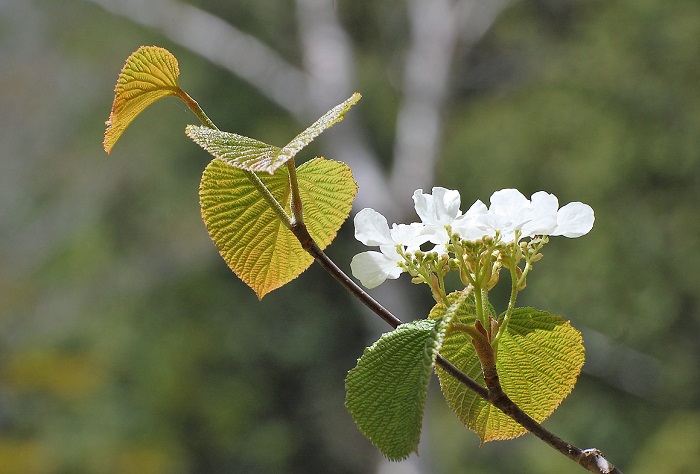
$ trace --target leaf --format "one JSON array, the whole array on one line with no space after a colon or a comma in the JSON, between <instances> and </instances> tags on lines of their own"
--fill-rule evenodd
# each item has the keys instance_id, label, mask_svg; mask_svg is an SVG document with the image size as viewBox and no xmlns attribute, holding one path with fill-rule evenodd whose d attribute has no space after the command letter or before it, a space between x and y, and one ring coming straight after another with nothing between
<instances>
[{"instance_id":1,"label":"leaf","mask_svg":"<svg viewBox=\"0 0 700 474\"><path fill-rule=\"evenodd\" d=\"M346 112L362 97L356 92L348 99L332 109L296 137L282 149L247 137L202 126L190 125L186 128L186 134L195 142L212 155L235 167L255 172L260 172L264 171L272 174L281 166L292 158L322 132L342 120Z\"/></svg>"},{"instance_id":2,"label":"leaf","mask_svg":"<svg viewBox=\"0 0 700 474\"><path fill-rule=\"evenodd\" d=\"M365 350L356 367L349 372L346 381L346 406L362 433L390 460L402 460L418 449L423 413L430 378L438 351L447 325L441 320L420 320L400 325L396 330L385 334L370 347Z\"/></svg>"},{"instance_id":3,"label":"leaf","mask_svg":"<svg viewBox=\"0 0 700 474\"><path fill-rule=\"evenodd\" d=\"M189 125L185 128L187 136L215 157L234 167L254 172L268 172L272 174L280 165L275 166L279 158L280 148L234 133L224 132L204 126Z\"/></svg>"},{"instance_id":4,"label":"leaf","mask_svg":"<svg viewBox=\"0 0 700 474\"><path fill-rule=\"evenodd\" d=\"M281 222L246 176L245 172L215 158L205 169L200 185L200 201L203 219L211 237L225 261L235 274L253 289L259 298L294 279L312 263L313 259L301 246L295 236ZM304 209L305 221L309 232L319 246L324 249L334 238L338 230L349 214L357 188L348 165L335 161L315 158L297 168L297 177ZM289 194L287 168L280 168L272 175L259 175L262 181L280 203L287 203L286 208L289 212Z\"/></svg>"},{"instance_id":5,"label":"leaf","mask_svg":"<svg viewBox=\"0 0 700 474\"><path fill-rule=\"evenodd\" d=\"M178 95L180 90L178 83L179 69L177 60L170 52L163 48L154 46L142 46L128 57L126 62L119 75L115 90L115 96L104 137L103 146L108 155L117 141L128 126L139 113L161 98L173 95Z\"/></svg>"},{"instance_id":6,"label":"leaf","mask_svg":"<svg viewBox=\"0 0 700 474\"><path fill-rule=\"evenodd\" d=\"M343 119L347 111L360 100L361 96L357 91L349 98L326 113L310 126L298 135L281 150L279 155L280 165L292 158L303 148L324 131Z\"/></svg>"},{"instance_id":7,"label":"leaf","mask_svg":"<svg viewBox=\"0 0 700 474\"><path fill-rule=\"evenodd\" d=\"M503 390L517 405L538 422L547 419L572 390L579 375L584 361L584 350L581 334L560 316L530 308L515 309L506 331L500 339L497 355L497 369ZM480 436L482 442L515 438L525 433L525 429L502 412L459 383L442 369L437 370L443 393L448 403L463 423ZM477 382L484 384L480 363L468 335L455 331L446 336L441 349L441 354ZM473 308L468 302L455 320L467 324L473 324L475 319Z\"/></svg>"}]
</instances>

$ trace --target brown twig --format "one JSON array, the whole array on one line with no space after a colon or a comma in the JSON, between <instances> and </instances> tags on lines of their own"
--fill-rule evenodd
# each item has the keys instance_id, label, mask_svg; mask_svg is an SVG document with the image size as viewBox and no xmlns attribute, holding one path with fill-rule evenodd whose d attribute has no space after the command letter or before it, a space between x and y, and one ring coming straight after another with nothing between
<instances>
[{"instance_id":1,"label":"brown twig","mask_svg":"<svg viewBox=\"0 0 700 474\"><path fill-rule=\"evenodd\" d=\"M481 385L438 353L436 362L439 366L479 396L498 408L533 434L553 448L591 472L602 474L623 474L615 466L608 462L599 450L594 448L582 450L556 436L528 415L511 400L502 389L496 369L494 357L486 356L486 366L484 373L486 388ZM307 252L330 274L346 289L394 329L403 322L375 300L344 273L318 246L308 232L304 224L292 226L292 231Z\"/></svg>"}]
</instances>

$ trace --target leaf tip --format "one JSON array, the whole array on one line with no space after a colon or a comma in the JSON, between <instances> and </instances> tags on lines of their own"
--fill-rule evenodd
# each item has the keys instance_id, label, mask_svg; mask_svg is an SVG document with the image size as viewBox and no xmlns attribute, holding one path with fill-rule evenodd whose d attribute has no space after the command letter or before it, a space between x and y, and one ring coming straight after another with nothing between
<instances>
[{"instance_id":1,"label":"leaf tip","mask_svg":"<svg viewBox=\"0 0 700 474\"><path fill-rule=\"evenodd\" d=\"M154 102L163 97L177 94L179 89L178 83L179 69L177 59L166 49L156 46L141 46L127 58L119 74L114 92L114 98L103 140L103 148L108 155L125 130L137 115Z\"/></svg>"}]
</instances>

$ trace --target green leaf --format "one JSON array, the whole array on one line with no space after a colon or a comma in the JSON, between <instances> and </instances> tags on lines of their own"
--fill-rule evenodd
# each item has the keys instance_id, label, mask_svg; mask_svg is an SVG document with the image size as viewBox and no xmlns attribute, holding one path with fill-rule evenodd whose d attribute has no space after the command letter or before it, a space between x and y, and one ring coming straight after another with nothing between
<instances>
[{"instance_id":1,"label":"green leaf","mask_svg":"<svg viewBox=\"0 0 700 474\"><path fill-rule=\"evenodd\" d=\"M346 406L361 431L389 460L402 460L418 449L423 413L429 381L446 326L444 320L420 320L400 325L396 330L385 334L370 347L365 350L356 367L349 372L346 381Z\"/></svg>"},{"instance_id":2,"label":"green leaf","mask_svg":"<svg viewBox=\"0 0 700 474\"><path fill-rule=\"evenodd\" d=\"M497 369L503 390L516 404L539 423L549 417L572 390L579 375L584 361L584 350L581 334L560 316L530 308L515 309L506 331L500 339L497 355ZM515 438L525 433L525 429L498 409L469 390L444 371L438 368L438 375L443 393L448 403L463 423L480 436L482 442ZM441 349L441 354L477 382L484 384L480 363L468 335L455 331L446 336ZM474 324L475 318L472 302L467 302L455 320L467 324Z\"/></svg>"},{"instance_id":3,"label":"green leaf","mask_svg":"<svg viewBox=\"0 0 700 474\"><path fill-rule=\"evenodd\" d=\"M225 261L236 274L255 291L259 298L294 279L312 263L313 259L301 246L295 236L282 223L247 177L245 172L215 158L205 169L200 185L200 201L203 219L211 237ZM296 169L307 229L320 248L324 248L331 242L350 211L357 187L349 167L343 163L317 157ZM287 167L278 169L273 175L263 174L259 177L279 202L285 204L289 212L289 192Z\"/></svg>"},{"instance_id":4,"label":"green leaf","mask_svg":"<svg viewBox=\"0 0 700 474\"><path fill-rule=\"evenodd\" d=\"M247 137L202 126L189 125L186 129L186 134L195 142L212 155L235 167L255 172L260 172L264 171L272 174L281 166L291 159L323 131L342 120L346 112L361 98L360 94L356 93L344 102L333 108L281 149Z\"/></svg>"},{"instance_id":5,"label":"green leaf","mask_svg":"<svg viewBox=\"0 0 700 474\"><path fill-rule=\"evenodd\" d=\"M142 46L128 57L126 62L119 75L115 90L115 96L105 132L103 144L105 151L109 154L119 138L136 116L149 106L161 98L174 95L179 95L181 91L178 85L179 69L177 59L166 49L154 46Z\"/></svg>"}]
</instances>

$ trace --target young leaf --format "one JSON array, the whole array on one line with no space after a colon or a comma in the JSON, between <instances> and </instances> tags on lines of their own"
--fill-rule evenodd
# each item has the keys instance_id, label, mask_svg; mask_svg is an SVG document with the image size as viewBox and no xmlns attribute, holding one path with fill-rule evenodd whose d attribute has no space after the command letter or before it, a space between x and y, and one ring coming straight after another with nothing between
<instances>
[{"instance_id":1,"label":"young leaf","mask_svg":"<svg viewBox=\"0 0 700 474\"><path fill-rule=\"evenodd\" d=\"M352 96L326 113L310 126L298 135L281 150L278 159L280 162L279 166L295 156L303 148L324 131L342 120L349 109L353 106L361 99L361 95L355 91Z\"/></svg>"},{"instance_id":2,"label":"young leaf","mask_svg":"<svg viewBox=\"0 0 700 474\"><path fill-rule=\"evenodd\" d=\"M294 279L313 262L313 258L303 249L294 235L282 223L247 177L244 172L220 160L216 159L211 161L204 171L200 185L200 201L203 219L211 237L223 258L236 275L252 288L259 298ZM305 221L310 234L321 248L325 248L331 242L350 211L357 187L349 167L343 163L317 157L297 168L297 178L304 207ZM285 209L289 210L289 193L287 167L278 169L273 175L264 174L259 177L280 203L287 203Z\"/></svg>"},{"instance_id":3,"label":"young leaf","mask_svg":"<svg viewBox=\"0 0 700 474\"><path fill-rule=\"evenodd\" d=\"M584 360L584 350L581 334L560 316L530 308L521 308L514 311L507 329L500 339L497 357L497 369L503 390L517 405L538 422L545 421L571 391L580 373ZM448 403L463 423L480 436L482 442L515 438L525 433L525 429L498 409L473 393L440 368L438 374L443 393ZM441 354L472 378L483 384L483 376L478 358L468 336L462 332L454 331L447 335L442 345ZM465 306L465 311L454 320L467 324L473 324L475 319L472 308Z\"/></svg>"},{"instance_id":4,"label":"young leaf","mask_svg":"<svg viewBox=\"0 0 700 474\"><path fill-rule=\"evenodd\" d=\"M247 137L232 133L219 131L208 127L191 125L186 128L187 135L209 153L235 167L255 172L265 171L272 175L277 169L291 159L303 148L321 133L343 119L345 114L361 97L359 93L355 93L351 97L328 112L281 149Z\"/></svg>"},{"instance_id":5,"label":"young leaf","mask_svg":"<svg viewBox=\"0 0 700 474\"><path fill-rule=\"evenodd\" d=\"M417 450L422 423L423 412L429 382L435 361L446 327L443 320L421 320L400 325L396 330L386 333L370 347L365 350L356 367L349 372L346 381L346 406L361 431L389 460L402 460Z\"/></svg>"},{"instance_id":6,"label":"young leaf","mask_svg":"<svg viewBox=\"0 0 700 474\"><path fill-rule=\"evenodd\" d=\"M166 49L154 46L142 46L128 57L126 62L119 75L115 90L115 95L104 138L103 144L105 151L109 154L117 141L134 118L146 108L161 98L173 95L179 95L181 90L178 85L179 69L177 59Z\"/></svg>"},{"instance_id":7,"label":"young leaf","mask_svg":"<svg viewBox=\"0 0 700 474\"><path fill-rule=\"evenodd\" d=\"M264 171L272 174L280 166L276 166L281 149L254 139L228 132L224 132L204 126L189 125L185 128L187 136L215 157L234 167L254 172L260 172Z\"/></svg>"}]
</instances>

